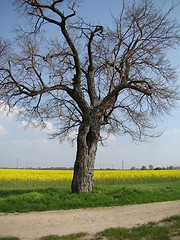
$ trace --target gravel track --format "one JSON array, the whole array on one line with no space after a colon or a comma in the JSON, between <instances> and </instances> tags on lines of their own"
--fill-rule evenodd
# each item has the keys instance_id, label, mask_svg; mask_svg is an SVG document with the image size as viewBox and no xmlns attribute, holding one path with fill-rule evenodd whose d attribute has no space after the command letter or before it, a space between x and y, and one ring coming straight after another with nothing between
<instances>
[{"instance_id":1,"label":"gravel track","mask_svg":"<svg viewBox=\"0 0 180 240\"><path fill-rule=\"evenodd\" d=\"M116 207L94 208L89 209L67 210L54 211L42 212L20 213L10 214L0 214L0 237L11 236L18 237L22 240L33 240L38 239L44 236L51 235L65 235L75 233L84 232L88 233L92 235L96 233L112 227L121 227L130 228L138 225L145 224L152 221L157 222L165 218L175 215L180 215L180 200L176 201L166 201L168 202L142 204L123 206Z\"/></svg>"}]
</instances>

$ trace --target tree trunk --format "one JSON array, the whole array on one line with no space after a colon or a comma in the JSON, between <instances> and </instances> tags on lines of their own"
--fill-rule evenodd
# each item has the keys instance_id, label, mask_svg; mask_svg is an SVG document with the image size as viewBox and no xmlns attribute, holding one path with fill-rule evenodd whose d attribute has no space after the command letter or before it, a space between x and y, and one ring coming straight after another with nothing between
<instances>
[{"instance_id":1,"label":"tree trunk","mask_svg":"<svg viewBox=\"0 0 180 240\"><path fill-rule=\"evenodd\" d=\"M96 156L97 148L98 141L100 132L100 125L94 118L94 121L91 121L91 124L87 122L83 121L79 128L79 131L77 141L77 152L76 159L74 167L74 174L72 184L71 186L72 192L77 193L92 192L93 188L94 166Z\"/></svg>"}]
</instances>

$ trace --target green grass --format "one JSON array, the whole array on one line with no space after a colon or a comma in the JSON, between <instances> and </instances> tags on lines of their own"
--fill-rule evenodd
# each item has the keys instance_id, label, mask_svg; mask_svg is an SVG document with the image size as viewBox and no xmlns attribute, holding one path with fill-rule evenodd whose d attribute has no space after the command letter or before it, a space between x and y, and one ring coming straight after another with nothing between
<instances>
[{"instance_id":1,"label":"green grass","mask_svg":"<svg viewBox=\"0 0 180 240\"><path fill-rule=\"evenodd\" d=\"M24 183L22 182L15 182L14 185L13 190L4 184L2 188L0 184L0 212L21 212L40 211L55 210L66 209L87 208L92 207L115 206L140 203L159 202L163 201L176 200L180 199L180 180L164 180L148 182L144 181L132 182L109 181L107 180L94 182L94 189L92 193L78 194L72 194L70 189L71 183L70 181L50 182L45 183L35 182Z\"/></svg>"},{"instance_id":2,"label":"green grass","mask_svg":"<svg viewBox=\"0 0 180 240\"><path fill-rule=\"evenodd\" d=\"M0 240L21 240L19 238L13 237L0 237Z\"/></svg>"},{"instance_id":3,"label":"green grass","mask_svg":"<svg viewBox=\"0 0 180 240\"><path fill-rule=\"evenodd\" d=\"M113 229L109 229L103 232L100 236L104 236L108 238L109 239L129 239L138 240L143 238L144 239L154 239L161 240L169 239L168 234L168 228L166 227L161 227L157 226L152 223L147 225L146 225L131 229L132 230L120 228Z\"/></svg>"},{"instance_id":4,"label":"green grass","mask_svg":"<svg viewBox=\"0 0 180 240\"><path fill-rule=\"evenodd\" d=\"M54 235L48 236L41 238L41 240L74 240L81 239L89 234L83 233L77 233L79 234L74 234L63 236L58 236Z\"/></svg>"},{"instance_id":5,"label":"green grass","mask_svg":"<svg viewBox=\"0 0 180 240\"><path fill-rule=\"evenodd\" d=\"M174 216L161 221L162 222L156 223L151 223L144 225L143 225L129 229L123 228L111 228L99 233L98 233L93 237L91 237L91 240L104 240L102 239L111 240L117 240L121 239L130 240L163 240L180 239L180 216ZM70 235L64 236L49 236L41 238L41 240L67 240L84 239L83 237L88 235L86 234L81 233L79 234Z\"/></svg>"},{"instance_id":6,"label":"green grass","mask_svg":"<svg viewBox=\"0 0 180 240\"><path fill-rule=\"evenodd\" d=\"M175 216L170 218L169 218L162 221L158 224L156 223L150 223L146 225L142 225L138 227L135 227L131 229L119 228L114 228L108 229L101 233L98 233L95 239L105 239L102 237L106 237L109 240L109 239L114 240L118 239L135 240L150 240L148 239L155 240L169 240L173 237L177 239L180 237L180 216Z\"/></svg>"}]
</instances>

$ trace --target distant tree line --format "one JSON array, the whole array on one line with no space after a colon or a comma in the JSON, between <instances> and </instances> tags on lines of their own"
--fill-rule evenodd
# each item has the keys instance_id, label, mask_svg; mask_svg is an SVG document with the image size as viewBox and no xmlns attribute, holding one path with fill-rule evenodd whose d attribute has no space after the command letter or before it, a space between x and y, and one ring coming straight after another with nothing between
<instances>
[{"instance_id":1,"label":"distant tree line","mask_svg":"<svg viewBox=\"0 0 180 240\"><path fill-rule=\"evenodd\" d=\"M150 164L148 169L147 167L143 165L141 168L141 170L173 170L176 168L173 166L172 165L166 168L164 167L160 168L162 167L158 167L154 168L155 167L151 164ZM133 166L132 165L131 170L137 170L137 168Z\"/></svg>"}]
</instances>

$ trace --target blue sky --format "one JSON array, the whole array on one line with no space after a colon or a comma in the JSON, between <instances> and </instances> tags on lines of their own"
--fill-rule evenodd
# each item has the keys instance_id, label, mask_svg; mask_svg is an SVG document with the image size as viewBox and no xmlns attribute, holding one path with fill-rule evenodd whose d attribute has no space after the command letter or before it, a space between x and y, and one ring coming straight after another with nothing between
<instances>
[{"instance_id":1,"label":"blue sky","mask_svg":"<svg viewBox=\"0 0 180 240\"><path fill-rule=\"evenodd\" d=\"M25 122L16 122L14 119L14 114L11 114L6 118L5 113L1 108L0 113L0 167L16 167L18 158L18 167L73 167L76 153L76 142L73 146L68 142L60 143L55 140L49 140L47 134L47 130L41 131L40 129L24 128ZM166 167L171 165L180 166L180 108L171 112L171 116L164 116L159 120L157 131L165 130L164 131L161 137L149 140L149 142L138 144L133 143L129 137L119 136L112 136L106 144L105 147L99 146L95 167L98 168L102 167L103 168L111 167L116 168L121 168L123 161L124 168L139 167L143 165L148 167L151 163L154 166ZM103 24L104 22L108 25L111 21L110 10L116 16L120 11L119 0L115 0L111 1L107 0L85 0L82 4L80 10L85 18L90 21L93 19L94 23ZM21 20L14 11L8 0L0 0L0 35L5 38L10 38L13 36L12 27L14 23L21 22ZM168 54L171 61L177 68L180 73L180 46L175 50L173 50ZM180 5L175 13L177 19L180 23ZM156 5L161 3L164 1L156 0ZM53 126L49 125L49 129ZM167 1L168 3L173 1Z\"/></svg>"}]
</instances>

